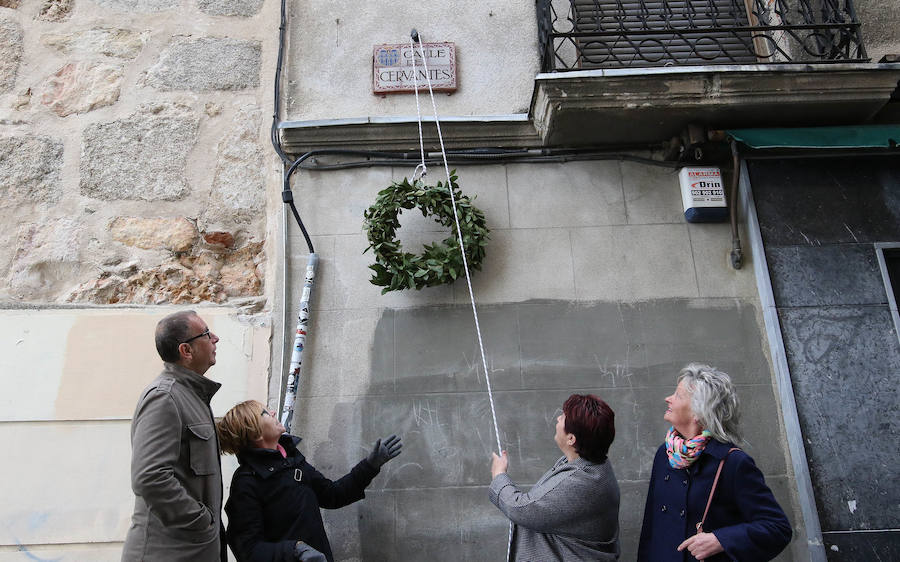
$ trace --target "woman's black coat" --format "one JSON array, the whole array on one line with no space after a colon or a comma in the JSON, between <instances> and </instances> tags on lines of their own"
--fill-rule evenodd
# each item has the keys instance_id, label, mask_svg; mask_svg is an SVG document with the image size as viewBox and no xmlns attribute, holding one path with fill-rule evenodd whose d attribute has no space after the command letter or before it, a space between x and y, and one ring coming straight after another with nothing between
<instances>
[{"instance_id":1,"label":"woman's black coat","mask_svg":"<svg viewBox=\"0 0 900 562\"><path fill-rule=\"evenodd\" d=\"M288 454L286 459L277 451L269 449L251 449L238 456L240 466L233 476L229 498L225 507L228 518L227 541L239 562L278 562L295 560L294 549L296 542L300 540L322 552L330 562L334 559L323 525L320 508L335 509L348 505L364 497L364 489L380 471L365 460L361 461L348 474L336 481L329 480L307 462L296 446L300 438L283 434L279 441Z\"/></svg>"}]
</instances>

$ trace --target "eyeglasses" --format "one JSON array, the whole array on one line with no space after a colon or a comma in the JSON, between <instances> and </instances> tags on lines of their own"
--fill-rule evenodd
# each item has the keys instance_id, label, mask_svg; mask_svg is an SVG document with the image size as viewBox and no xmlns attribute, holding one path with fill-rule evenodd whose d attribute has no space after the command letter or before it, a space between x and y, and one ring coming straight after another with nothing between
<instances>
[{"instance_id":1,"label":"eyeglasses","mask_svg":"<svg viewBox=\"0 0 900 562\"><path fill-rule=\"evenodd\" d=\"M261 415L261 417L267 416L271 416L271 413L267 410L269 409L264 408L260 415Z\"/></svg>"},{"instance_id":2,"label":"eyeglasses","mask_svg":"<svg viewBox=\"0 0 900 562\"><path fill-rule=\"evenodd\" d=\"M194 340L205 336L210 339L211 339L211 335L210 330L208 327L205 331L182 342L180 343L188 343Z\"/></svg>"}]
</instances>

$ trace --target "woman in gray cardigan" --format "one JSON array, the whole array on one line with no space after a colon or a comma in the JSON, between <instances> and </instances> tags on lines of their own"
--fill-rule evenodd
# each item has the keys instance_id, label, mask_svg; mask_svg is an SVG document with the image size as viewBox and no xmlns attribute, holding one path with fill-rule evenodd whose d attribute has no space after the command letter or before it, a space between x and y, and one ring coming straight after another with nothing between
<instances>
[{"instance_id":1,"label":"woman in gray cardigan","mask_svg":"<svg viewBox=\"0 0 900 562\"><path fill-rule=\"evenodd\" d=\"M615 436L614 413L604 401L593 395L572 394L563 405L563 413L558 417L554 440L564 455L525 493L507 476L508 458L505 450L500 457L492 453L490 500L514 523L509 561L593 560L598 561L615 561L619 555L618 532L619 488L607 452Z\"/></svg>"}]
</instances>

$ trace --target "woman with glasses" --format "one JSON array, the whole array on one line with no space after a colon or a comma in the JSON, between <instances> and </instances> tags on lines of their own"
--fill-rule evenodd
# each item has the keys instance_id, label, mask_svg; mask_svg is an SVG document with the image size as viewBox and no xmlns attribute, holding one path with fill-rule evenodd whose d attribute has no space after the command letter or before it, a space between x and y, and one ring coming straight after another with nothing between
<instances>
[{"instance_id":1,"label":"woman with glasses","mask_svg":"<svg viewBox=\"0 0 900 562\"><path fill-rule=\"evenodd\" d=\"M363 498L365 488L379 472L382 465L400 454L402 445L396 434L377 441L371 453L339 480L331 481L309 464L297 448L300 438L284 433L285 429L272 412L255 400L248 400L233 407L217 425L223 452L237 455L240 466L233 476L229 498L225 507L228 518L227 540L238 561L334 561L319 508L336 509L348 505Z\"/></svg>"}]
</instances>

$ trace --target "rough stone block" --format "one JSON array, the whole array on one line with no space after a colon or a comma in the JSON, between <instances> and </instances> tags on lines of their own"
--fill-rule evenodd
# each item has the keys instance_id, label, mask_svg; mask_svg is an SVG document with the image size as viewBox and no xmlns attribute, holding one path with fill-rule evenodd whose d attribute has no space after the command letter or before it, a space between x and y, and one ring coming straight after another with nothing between
<instances>
[{"instance_id":1,"label":"rough stone block","mask_svg":"<svg viewBox=\"0 0 900 562\"><path fill-rule=\"evenodd\" d=\"M254 107L246 110L239 111L230 128L225 134L217 149L216 167L210 197L210 202L200 220L207 228L211 225L230 225L234 223L247 223L264 218L265 188L263 155L258 139L262 116L261 110Z\"/></svg>"},{"instance_id":2,"label":"rough stone block","mask_svg":"<svg viewBox=\"0 0 900 562\"><path fill-rule=\"evenodd\" d=\"M112 238L126 245L146 249L165 249L177 253L189 251L197 240L198 234L196 227L192 222L182 217L169 219L163 218L117 217L111 224L109 229Z\"/></svg>"},{"instance_id":3,"label":"rough stone block","mask_svg":"<svg viewBox=\"0 0 900 562\"><path fill-rule=\"evenodd\" d=\"M508 166L508 185L510 208L510 224L514 228L598 226L625 223L625 209L621 174L617 162L605 161L592 161L561 164L512 164Z\"/></svg>"},{"instance_id":4,"label":"rough stone block","mask_svg":"<svg viewBox=\"0 0 900 562\"><path fill-rule=\"evenodd\" d=\"M220 271L219 282L222 286L224 293L229 297L256 296L261 294L264 269L261 266L265 258L262 242L253 242L241 248L222 255L223 261Z\"/></svg>"},{"instance_id":5,"label":"rough stone block","mask_svg":"<svg viewBox=\"0 0 900 562\"><path fill-rule=\"evenodd\" d=\"M21 26L13 20L0 16L0 93L7 93L14 89L18 70L22 55L23 45L23 32Z\"/></svg>"},{"instance_id":6,"label":"rough stone block","mask_svg":"<svg viewBox=\"0 0 900 562\"><path fill-rule=\"evenodd\" d=\"M150 86L163 91L188 90L193 91L242 90L259 87L261 43L257 41L238 40L227 38L207 37L195 39L188 37L177 37L162 52L158 62L148 70L146 80Z\"/></svg>"},{"instance_id":7,"label":"rough stone block","mask_svg":"<svg viewBox=\"0 0 900 562\"><path fill-rule=\"evenodd\" d=\"M41 36L41 42L45 45L66 54L79 53L89 53L125 59L134 59L140 52L149 37L149 32L139 32L127 29L107 27L96 27L92 29L70 33L49 33Z\"/></svg>"},{"instance_id":8,"label":"rough stone block","mask_svg":"<svg viewBox=\"0 0 900 562\"><path fill-rule=\"evenodd\" d=\"M118 100L123 77L123 70L121 66L97 62L90 63L69 63L62 67L44 83L41 102L61 117L77 113L84 113L102 107L114 104Z\"/></svg>"},{"instance_id":9,"label":"rough stone block","mask_svg":"<svg viewBox=\"0 0 900 562\"><path fill-rule=\"evenodd\" d=\"M63 156L63 143L55 139L39 136L10 136L0 138L0 208L13 206L30 202L52 203L58 201L62 194L60 183L60 172Z\"/></svg>"},{"instance_id":10,"label":"rough stone block","mask_svg":"<svg viewBox=\"0 0 900 562\"><path fill-rule=\"evenodd\" d=\"M71 284L73 279L79 279L82 267L78 262L77 248L83 247L84 226L73 220L66 218L46 221L40 225L33 223L19 225L15 247L15 253L8 280L10 293L15 297L24 299L53 298L56 291Z\"/></svg>"},{"instance_id":11,"label":"rough stone block","mask_svg":"<svg viewBox=\"0 0 900 562\"><path fill-rule=\"evenodd\" d=\"M104 200L143 200L147 201L178 200L186 196L190 190L185 177L185 169L190 152L197 140L198 120L195 116L177 111L167 112L164 107L158 113L154 113L150 111L136 113L125 119L89 125L84 129L81 151L81 174L80 187L82 195Z\"/></svg>"},{"instance_id":12,"label":"rough stone block","mask_svg":"<svg viewBox=\"0 0 900 562\"><path fill-rule=\"evenodd\" d=\"M179 4L178 0L96 0L96 3L101 7L123 12L144 13L153 13L162 11L177 7Z\"/></svg>"},{"instance_id":13,"label":"rough stone block","mask_svg":"<svg viewBox=\"0 0 900 562\"><path fill-rule=\"evenodd\" d=\"M574 261L575 291L577 298L613 301L629 301L654 298L679 297L693 297L698 295L698 291L689 237L686 225L667 225L618 226L572 230L572 254Z\"/></svg>"},{"instance_id":14,"label":"rough stone block","mask_svg":"<svg viewBox=\"0 0 900 562\"><path fill-rule=\"evenodd\" d=\"M53 22L61 22L67 20L70 16L74 6L74 0L44 0L39 13L36 19Z\"/></svg>"},{"instance_id":15,"label":"rough stone block","mask_svg":"<svg viewBox=\"0 0 900 562\"><path fill-rule=\"evenodd\" d=\"M209 15L228 16L249 17L257 14L263 4L263 0L198 0L198 8L204 13Z\"/></svg>"}]
</instances>

